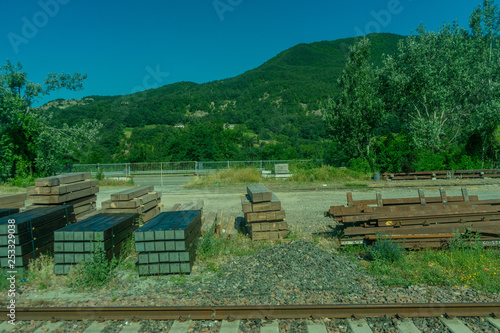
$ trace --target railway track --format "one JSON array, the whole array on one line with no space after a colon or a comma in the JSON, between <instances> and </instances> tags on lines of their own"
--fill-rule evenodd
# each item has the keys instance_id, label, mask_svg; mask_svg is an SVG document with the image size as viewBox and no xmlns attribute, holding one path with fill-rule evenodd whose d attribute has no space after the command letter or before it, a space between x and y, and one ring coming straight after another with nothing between
<instances>
[{"instance_id":1,"label":"railway track","mask_svg":"<svg viewBox=\"0 0 500 333\"><path fill-rule=\"evenodd\" d=\"M229 306L207 307L144 307L140 308L126 307L94 308L16 308L17 326L12 326L6 322L0 323L0 332L81 332L85 333L116 332L130 333L143 332L168 332L173 333L206 332L230 333L245 332L308 332L313 333L336 332L350 332L357 333L382 332L500 332L500 303L481 304L423 304L335 305L273 306ZM8 309L0 309L3 318L7 317Z\"/></svg>"}]
</instances>

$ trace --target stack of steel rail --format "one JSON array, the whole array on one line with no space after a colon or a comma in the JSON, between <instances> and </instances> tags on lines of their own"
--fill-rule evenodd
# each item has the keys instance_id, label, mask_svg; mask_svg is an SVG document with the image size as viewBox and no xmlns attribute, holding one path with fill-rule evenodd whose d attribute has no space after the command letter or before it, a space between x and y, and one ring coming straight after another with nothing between
<instances>
[{"instance_id":1,"label":"stack of steel rail","mask_svg":"<svg viewBox=\"0 0 500 333\"><path fill-rule=\"evenodd\" d=\"M500 199L490 200L479 200L477 196L468 195L467 189L462 187L462 196L447 197L445 190L441 188L439 197L425 197L423 190L418 190L419 196L414 198L383 199L380 193L376 193L376 200L353 200L351 192L347 193L347 206L333 206L324 214L341 223L344 237L341 237L341 244L346 245L374 243L379 235L388 236L394 240L403 243L406 248L443 247L447 246L448 240L457 234L475 233L480 235L480 239L484 246L500 246Z\"/></svg>"},{"instance_id":2,"label":"stack of steel rail","mask_svg":"<svg viewBox=\"0 0 500 333\"><path fill-rule=\"evenodd\" d=\"M500 177L500 169L479 169L475 170L449 170L429 171L407 172L393 173L387 172L382 174L382 177L387 180L416 180L433 179L431 180L440 179L453 179L451 178L466 179L473 178L477 179L492 178L496 178Z\"/></svg>"}]
</instances>

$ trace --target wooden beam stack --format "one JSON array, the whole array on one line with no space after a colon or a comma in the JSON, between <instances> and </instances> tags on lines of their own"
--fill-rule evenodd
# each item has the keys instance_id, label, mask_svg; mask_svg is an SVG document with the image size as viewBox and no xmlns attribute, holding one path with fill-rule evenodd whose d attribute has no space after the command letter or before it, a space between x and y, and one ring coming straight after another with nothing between
<instances>
[{"instance_id":1,"label":"wooden beam stack","mask_svg":"<svg viewBox=\"0 0 500 333\"><path fill-rule=\"evenodd\" d=\"M96 202L99 189L97 180L91 180L91 173L70 173L51 177L41 178L35 180L35 186L29 187L27 189L28 196L27 201L33 204L30 208L55 206L64 205L72 205L74 209L74 213L77 221L96 212Z\"/></svg>"},{"instance_id":2,"label":"wooden beam stack","mask_svg":"<svg viewBox=\"0 0 500 333\"><path fill-rule=\"evenodd\" d=\"M289 232L289 228L285 219L285 211L282 209L280 200L270 191L263 185L249 185L247 188L247 195L241 198L242 208L252 240L272 240L281 239L287 236Z\"/></svg>"},{"instance_id":3,"label":"wooden beam stack","mask_svg":"<svg viewBox=\"0 0 500 333\"><path fill-rule=\"evenodd\" d=\"M190 273L195 259L195 255L196 245L201 233L201 210L191 210L187 211L179 211L165 212L160 214L135 231L135 248L139 255L139 275L177 274L182 273Z\"/></svg>"},{"instance_id":4,"label":"wooden beam stack","mask_svg":"<svg viewBox=\"0 0 500 333\"><path fill-rule=\"evenodd\" d=\"M20 193L16 194L8 194L0 195L0 209L17 209L21 208L25 206L25 201L27 197L27 193Z\"/></svg>"},{"instance_id":5,"label":"wooden beam stack","mask_svg":"<svg viewBox=\"0 0 500 333\"><path fill-rule=\"evenodd\" d=\"M57 230L54 234L54 251L55 265L54 270L55 274L67 274L73 266L80 262L92 260L93 254L96 250L100 250L104 252L108 260L119 254L127 238L131 237L133 230L133 224L138 214L108 214L100 213L81 221Z\"/></svg>"},{"instance_id":6,"label":"wooden beam stack","mask_svg":"<svg viewBox=\"0 0 500 333\"><path fill-rule=\"evenodd\" d=\"M104 213L118 214L129 213L138 213L143 224L156 216L161 212L161 192L154 192L154 186L142 186L140 187L134 187L111 195L111 199L102 202L102 208Z\"/></svg>"},{"instance_id":7,"label":"wooden beam stack","mask_svg":"<svg viewBox=\"0 0 500 333\"><path fill-rule=\"evenodd\" d=\"M70 204L64 206L37 208L0 218L0 259L1 267L12 269L25 268L31 259L35 259L42 253L53 251L54 241L54 231L75 222L75 218L73 212L73 208ZM8 256L14 254L15 258L9 258ZM8 245L15 245L14 249L13 247ZM9 252L9 250L14 250L14 252Z\"/></svg>"}]
</instances>

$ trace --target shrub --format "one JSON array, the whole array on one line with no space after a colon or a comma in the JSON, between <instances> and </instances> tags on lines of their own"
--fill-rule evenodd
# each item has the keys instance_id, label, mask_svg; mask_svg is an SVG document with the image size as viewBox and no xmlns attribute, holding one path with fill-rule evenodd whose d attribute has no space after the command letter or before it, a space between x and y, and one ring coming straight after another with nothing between
<instances>
[{"instance_id":1,"label":"shrub","mask_svg":"<svg viewBox=\"0 0 500 333\"><path fill-rule=\"evenodd\" d=\"M92 260L79 263L70 271L70 285L75 288L79 288L83 287L90 288L102 287L108 283L114 275L114 269L118 266L119 262L114 256L110 261L106 257L106 253L101 248L103 243L98 240L97 242L93 243L93 247L91 259Z\"/></svg>"},{"instance_id":2,"label":"shrub","mask_svg":"<svg viewBox=\"0 0 500 333\"><path fill-rule=\"evenodd\" d=\"M393 263L401 259L405 252L404 247L399 244L395 242L389 237L380 233L376 237L376 243L371 247L367 247L367 254L370 260L379 260Z\"/></svg>"}]
</instances>

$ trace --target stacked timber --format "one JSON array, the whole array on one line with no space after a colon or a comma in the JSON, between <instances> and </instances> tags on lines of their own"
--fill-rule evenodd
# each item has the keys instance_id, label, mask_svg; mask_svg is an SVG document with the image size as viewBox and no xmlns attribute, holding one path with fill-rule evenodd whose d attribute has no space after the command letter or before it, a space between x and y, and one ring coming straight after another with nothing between
<instances>
[{"instance_id":1,"label":"stacked timber","mask_svg":"<svg viewBox=\"0 0 500 333\"><path fill-rule=\"evenodd\" d=\"M276 196L263 185L249 185L247 188L247 195L243 197L241 201L243 210L249 231L252 240L272 240L281 239L287 236L289 232L287 222L285 222L285 211L282 209L280 200Z\"/></svg>"},{"instance_id":2,"label":"stacked timber","mask_svg":"<svg viewBox=\"0 0 500 333\"><path fill-rule=\"evenodd\" d=\"M55 274L68 274L72 267L78 263L84 261L88 262L92 260L95 254L102 251L108 260L114 256L118 256L126 240L132 235L134 222L138 214L110 214L100 213L82 221L69 225L54 232L54 255L55 263L54 270Z\"/></svg>"},{"instance_id":3,"label":"stacked timber","mask_svg":"<svg viewBox=\"0 0 500 333\"><path fill-rule=\"evenodd\" d=\"M75 218L73 212L73 207L69 205L52 207L37 208L0 218L0 262L2 268L7 268L14 270L24 269L28 264L31 259L35 260L40 254L53 251L54 243L54 231L75 222Z\"/></svg>"},{"instance_id":4,"label":"stacked timber","mask_svg":"<svg viewBox=\"0 0 500 333\"><path fill-rule=\"evenodd\" d=\"M0 209L16 209L23 208L25 205L25 201L27 197L27 193L21 193L17 194L10 194L0 195Z\"/></svg>"},{"instance_id":5,"label":"stacked timber","mask_svg":"<svg viewBox=\"0 0 500 333\"><path fill-rule=\"evenodd\" d=\"M143 223L149 221L160 213L162 205L160 204L161 200L161 192L154 192L154 186L143 186L139 187L134 187L111 195L111 199L102 202L102 213L121 214L127 214L132 213L139 214L140 220Z\"/></svg>"},{"instance_id":6,"label":"stacked timber","mask_svg":"<svg viewBox=\"0 0 500 333\"><path fill-rule=\"evenodd\" d=\"M35 186L29 187L27 189L28 196L27 201L33 205L28 208L44 207L64 205L72 205L74 209L74 213L77 221L96 213L96 202L99 189L97 180L91 180L91 173L70 173L51 177L41 178L35 180Z\"/></svg>"},{"instance_id":7,"label":"stacked timber","mask_svg":"<svg viewBox=\"0 0 500 333\"><path fill-rule=\"evenodd\" d=\"M201 210L191 210L187 211L174 211L161 213L134 232L135 240L135 248L139 255L139 275L177 274L182 273L190 273L195 259L195 255L196 245L201 233Z\"/></svg>"},{"instance_id":8,"label":"stacked timber","mask_svg":"<svg viewBox=\"0 0 500 333\"><path fill-rule=\"evenodd\" d=\"M347 206L331 206L325 215L331 217L340 224L343 234L346 238L340 240L342 245L362 244L375 242L378 235L390 236L393 240L405 244L406 248L440 247L447 246L448 240L456 234L466 234L471 232L480 234L484 246L500 246L500 200L479 200L477 196L469 195L467 189L463 187L461 196L447 196L445 190L441 188L439 197L425 197L423 189L418 190L419 196L412 198L382 199L381 193L376 193L376 200L353 200L351 192L347 193Z\"/></svg>"}]
</instances>

